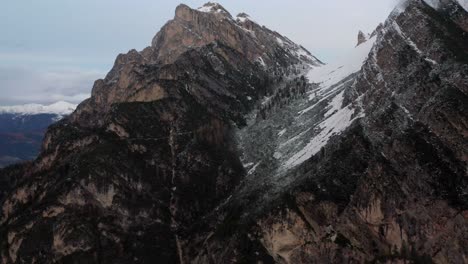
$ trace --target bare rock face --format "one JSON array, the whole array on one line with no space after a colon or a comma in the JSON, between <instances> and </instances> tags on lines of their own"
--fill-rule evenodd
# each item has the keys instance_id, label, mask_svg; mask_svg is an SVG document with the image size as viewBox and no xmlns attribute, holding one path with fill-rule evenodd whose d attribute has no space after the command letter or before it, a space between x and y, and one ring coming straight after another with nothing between
<instances>
[{"instance_id":1,"label":"bare rock face","mask_svg":"<svg viewBox=\"0 0 468 264\"><path fill-rule=\"evenodd\" d=\"M294 58L291 53L299 51L303 49L282 36L265 28L264 28L252 21L244 14L234 19L223 7L218 4L209 3L198 9L192 9L185 5L181 5L177 7L174 19L168 22L155 37L152 42L152 47L156 53L153 59L159 63L167 64L172 62L181 54L189 49L197 48L216 41L224 44L234 49L245 56L249 61L253 62L260 59L268 65L274 65L277 61L276 54L278 50L283 48L284 42L292 46L284 56ZM322 64L315 58L309 54L309 56L302 58L316 65Z\"/></svg>"},{"instance_id":2,"label":"bare rock face","mask_svg":"<svg viewBox=\"0 0 468 264\"><path fill-rule=\"evenodd\" d=\"M327 96L333 94L330 108L319 109L327 97L319 99L315 95L321 84L303 77L306 71L323 65L305 49L277 33L259 25L244 13L234 17L219 4L209 3L196 10L180 4L173 20L169 21L155 37L151 46L140 52L133 50L117 57L113 68L105 78L95 82L91 98L83 102L72 115L49 128L40 157L33 162L0 170L0 263L420 263L465 263L468 259L468 184L467 171L468 55L466 22L468 15L457 1L445 0L435 9L421 0L412 0L394 12L360 47L374 43L361 69L325 89ZM347 119L330 120L336 113L352 107L348 128L336 134L316 153L295 166L273 168L282 153L275 152L273 139L288 133L277 128L286 126L289 130L307 109L297 110L311 103L316 114L311 116L315 124L341 127ZM308 136L313 141L319 126L304 127L291 137L291 143ZM260 159L258 163L246 164L246 153Z\"/></svg>"},{"instance_id":3,"label":"bare rock face","mask_svg":"<svg viewBox=\"0 0 468 264\"><path fill-rule=\"evenodd\" d=\"M245 63L258 64L261 71L276 75L283 74L285 69L290 71L292 65L306 64L310 66L319 66L323 64L301 46L294 43L285 37L255 23L245 14L234 19L221 5L213 3L209 3L198 9L192 9L185 5L179 5L176 10L174 19L168 22L153 39L151 46L140 52L134 50L118 56L112 69L104 80L97 80L94 85L91 99L82 103L71 119L75 121L86 120L82 125L103 125L99 114L108 112L112 104L124 102L138 102L153 101L175 96L179 96L171 87L173 83L178 82L187 75L194 72L180 70L181 58L188 57L188 53L198 52L210 45L217 51L227 48L232 49L228 54L221 52L210 57L210 63L216 72L226 74L223 69L225 62L241 70ZM239 55L235 57L230 56L234 51Z\"/></svg>"}]
</instances>

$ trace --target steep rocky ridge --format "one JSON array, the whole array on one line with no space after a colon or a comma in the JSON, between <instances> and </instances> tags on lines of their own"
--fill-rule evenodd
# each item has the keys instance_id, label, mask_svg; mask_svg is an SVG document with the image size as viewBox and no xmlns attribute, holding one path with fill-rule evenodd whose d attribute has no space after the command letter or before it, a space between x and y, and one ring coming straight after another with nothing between
<instances>
[{"instance_id":1,"label":"steep rocky ridge","mask_svg":"<svg viewBox=\"0 0 468 264\"><path fill-rule=\"evenodd\" d=\"M333 77L340 74L334 71L322 79L314 68L308 76L312 81L318 78L322 82L311 97L328 98L319 109L332 109L331 113L324 115L318 111L311 115L321 121L334 120L333 116L351 106L355 110L351 118L359 117L341 136L330 138L327 145L315 154L317 133L305 148L308 160L282 174L287 183L274 188L281 180L269 181L257 176L246 185L255 191L242 194L226 210L226 218L217 228L224 231L229 224L228 235L210 237L211 243L205 242L207 251L197 255L200 263L206 262L209 256L215 254L214 259L262 259L264 252L255 242L260 243L275 261L281 263L318 263L367 262L466 263L468 254L465 249L468 219L466 141L467 35L462 23L468 15L455 1L448 1L436 9L422 1L410 1L394 11L389 19L376 30L370 52L360 71L342 79ZM277 120L268 126L268 120L262 124L280 132L263 144L271 147L278 138L297 139L297 134L288 135L291 122L284 131ZM304 103L306 110L314 112L314 105ZM247 250L239 243L248 243L253 250ZM308 122L306 128L317 127L315 122ZM255 169L261 176L263 168L258 165ZM334 109L332 101L342 102ZM263 207L259 213L251 208ZM276 189L277 194L272 196L271 189ZM271 174L269 170L264 176L268 179ZM457 12L447 12L448 8Z\"/></svg>"},{"instance_id":2,"label":"steep rocky ridge","mask_svg":"<svg viewBox=\"0 0 468 264\"><path fill-rule=\"evenodd\" d=\"M197 10L182 5L177 8L175 18L162 28L152 45L141 52L133 51L117 57L114 66L105 79L96 81L91 98L81 103L73 114L49 128L39 158L31 164L1 171L7 185L2 191L1 236L1 263L148 263L156 260L168 263L182 261L185 257L183 242L194 224L230 195L243 177L245 171L239 159L237 146L233 134L234 128L245 126L245 115L253 109L260 98L275 91L288 76L322 64L307 51L284 37L252 22L244 15L236 20L207 7ZM195 39L186 26L204 36L201 40Z\"/></svg>"},{"instance_id":3,"label":"steep rocky ridge","mask_svg":"<svg viewBox=\"0 0 468 264\"><path fill-rule=\"evenodd\" d=\"M91 99L82 103L74 114L51 127L44 142L42 155L33 163L0 171L1 180L7 184L0 191L2 201L0 250L3 263L400 263L462 263L467 262L468 207L467 156L467 37L465 24L468 15L458 1L444 1L435 8L420 0L412 0L399 8L341 64L324 66L300 46L272 31L260 26L243 13L234 18L218 4L210 3L197 10L182 5L177 8L175 18L163 27L149 48L119 56L107 77L95 83Z\"/></svg>"}]
</instances>

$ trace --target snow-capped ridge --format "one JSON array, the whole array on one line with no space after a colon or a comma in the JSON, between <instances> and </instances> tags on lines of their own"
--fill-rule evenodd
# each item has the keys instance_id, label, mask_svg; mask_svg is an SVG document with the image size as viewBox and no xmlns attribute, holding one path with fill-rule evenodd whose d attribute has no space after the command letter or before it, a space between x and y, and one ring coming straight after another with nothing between
<instances>
[{"instance_id":1,"label":"snow-capped ridge","mask_svg":"<svg viewBox=\"0 0 468 264\"><path fill-rule=\"evenodd\" d=\"M365 42L351 50L346 57L343 58L336 63L332 63L318 68L315 68L308 73L308 78L311 82L315 83L319 83L325 87L329 87L339 82L348 76L359 71L367 58L371 49L376 41L376 36L373 36Z\"/></svg>"},{"instance_id":2,"label":"snow-capped ridge","mask_svg":"<svg viewBox=\"0 0 468 264\"><path fill-rule=\"evenodd\" d=\"M236 16L236 20L241 23L244 23L248 21L252 22L256 24L259 24L256 21L251 18L248 14L244 13L240 13Z\"/></svg>"},{"instance_id":3,"label":"snow-capped ridge","mask_svg":"<svg viewBox=\"0 0 468 264\"><path fill-rule=\"evenodd\" d=\"M221 5L219 3L213 2L208 2L203 5L203 6L198 8L197 10L201 12L208 13L220 13L225 14L230 16L229 12Z\"/></svg>"},{"instance_id":4,"label":"snow-capped ridge","mask_svg":"<svg viewBox=\"0 0 468 264\"><path fill-rule=\"evenodd\" d=\"M325 64L317 58L313 55L306 49L302 46L297 44L288 38L279 34L279 33L275 32L276 36L276 41L283 49L287 50L302 61L306 62L312 66L321 66Z\"/></svg>"},{"instance_id":5,"label":"snow-capped ridge","mask_svg":"<svg viewBox=\"0 0 468 264\"><path fill-rule=\"evenodd\" d=\"M30 104L10 106L0 106L0 113L7 114L19 114L23 115L46 114L54 114L62 116L70 114L76 109L77 105L64 101L60 101L49 105L34 104Z\"/></svg>"}]
</instances>

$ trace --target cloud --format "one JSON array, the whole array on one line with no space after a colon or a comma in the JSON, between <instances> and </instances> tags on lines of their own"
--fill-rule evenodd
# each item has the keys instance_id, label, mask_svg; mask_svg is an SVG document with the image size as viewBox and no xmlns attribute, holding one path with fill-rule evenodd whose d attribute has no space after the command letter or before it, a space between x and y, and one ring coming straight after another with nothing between
<instances>
[{"instance_id":1,"label":"cloud","mask_svg":"<svg viewBox=\"0 0 468 264\"><path fill-rule=\"evenodd\" d=\"M12 67L0 66L0 88L1 92L0 101L0 105L9 105L29 103L40 103L47 104L62 100L74 103L78 103L89 97L92 86L95 80L103 77L103 73L94 71L77 69L51 70L39 70L17 67Z\"/></svg>"}]
</instances>

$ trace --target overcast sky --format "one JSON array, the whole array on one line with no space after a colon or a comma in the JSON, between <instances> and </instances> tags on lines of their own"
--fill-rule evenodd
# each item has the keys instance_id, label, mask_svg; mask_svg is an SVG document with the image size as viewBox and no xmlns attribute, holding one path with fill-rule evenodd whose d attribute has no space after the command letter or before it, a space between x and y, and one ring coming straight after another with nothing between
<instances>
[{"instance_id":1,"label":"overcast sky","mask_svg":"<svg viewBox=\"0 0 468 264\"><path fill-rule=\"evenodd\" d=\"M140 50L149 45L153 37L166 21L173 17L175 8L179 2L170 0L42 0L3 1L0 12L0 105L9 105L35 102L40 103L50 103L61 100L77 103L89 96L94 80L105 76L111 67L117 54L126 52L133 48ZM243 0L218 1L234 15L240 12L246 12L259 23L279 32L305 47L325 62L332 62L356 44L357 33L360 29L366 32L372 31L379 23L384 21L395 5L396 0ZM182 2L192 7L198 7L207 1L189 0Z\"/></svg>"}]
</instances>

